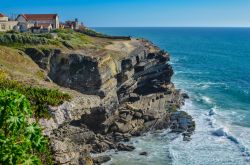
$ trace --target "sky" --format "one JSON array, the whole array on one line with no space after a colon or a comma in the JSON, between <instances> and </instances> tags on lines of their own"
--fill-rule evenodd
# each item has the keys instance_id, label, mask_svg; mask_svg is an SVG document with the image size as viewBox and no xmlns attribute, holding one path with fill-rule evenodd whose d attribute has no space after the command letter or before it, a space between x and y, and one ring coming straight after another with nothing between
<instances>
[{"instance_id":1,"label":"sky","mask_svg":"<svg viewBox=\"0 0 250 165\"><path fill-rule=\"evenodd\" d=\"M13 15L23 13L58 13L61 21L77 18L87 26L92 27L250 27L250 0L43 0L39 1L35 0L1 0L0 12L9 15Z\"/></svg>"}]
</instances>

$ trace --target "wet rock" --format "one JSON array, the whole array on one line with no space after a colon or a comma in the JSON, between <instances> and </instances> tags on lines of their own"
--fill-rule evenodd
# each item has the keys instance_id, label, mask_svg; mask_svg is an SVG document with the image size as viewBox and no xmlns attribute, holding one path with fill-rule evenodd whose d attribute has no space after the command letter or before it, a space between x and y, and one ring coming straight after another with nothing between
<instances>
[{"instance_id":1,"label":"wet rock","mask_svg":"<svg viewBox=\"0 0 250 165\"><path fill-rule=\"evenodd\" d=\"M95 165L100 165L107 162L111 160L111 157L109 156L97 156L99 157L95 157L94 156L93 161Z\"/></svg>"},{"instance_id":2,"label":"wet rock","mask_svg":"<svg viewBox=\"0 0 250 165\"><path fill-rule=\"evenodd\" d=\"M192 133L195 129L195 123L190 115L189 115L185 112L181 111L177 111L177 112L172 113L170 118L171 122L172 123L170 128L171 128L173 132L181 133L184 132L188 132L182 135L185 137L185 136L190 137ZM186 138L185 139L186 141Z\"/></svg>"},{"instance_id":3,"label":"wet rock","mask_svg":"<svg viewBox=\"0 0 250 165\"><path fill-rule=\"evenodd\" d=\"M140 153L139 154L139 155L146 156L149 154L146 152L142 152Z\"/></svg>"},{"instance_id":4,"label":"wet rock","mask_svg":"<svg viewBox=\"0 0 250 165\"><path fill-rule=\"evenodd\" d=\"M189 99L190 98L188 94L186 93L182 93L181 96L185 99Z\"/></svg>"},{"instance_id":5,"label":"wet rock","mask_svg":"<svg viewBox=\"0 0 250 165\"><path fill-rule=\"evenodd\" d=\"M122 143L119 143L117 147L118 151L132 151L136 148L134 146L130 145L126 145Z\"/></svg>"},{"instance_id":6,"label":"wet rock","mask_svg":"<svg viewBox=\"0 0 250 165\"><path fill-rule=\"evenodd\" d=\"M209 112L209 116L212 116L216 114L215 110L213 109L212 108Z\"/></svg>"},{"instance_id":7,"label":"wet rock","mask_svg":"<svg viewBox=\"0 0 250 165\"><path fill-rule=\"evenodd\" d=\"M225 128L220 128L212 132L213 135L218 136L225 136L229 133L226 133L229 131Z\"/></svg>"},{"instance_id":8,"label":"wet rock","mask_svg":"<svg viewBox=\"0 0 250 165\"><path fill-rule=\"evenodd\" d=\"M110 149L110 145L102 141L95 141L94 140L93 145L94 143L93 150L99 153L102 152L106 151Z\"/></svg>"}]
</instances>

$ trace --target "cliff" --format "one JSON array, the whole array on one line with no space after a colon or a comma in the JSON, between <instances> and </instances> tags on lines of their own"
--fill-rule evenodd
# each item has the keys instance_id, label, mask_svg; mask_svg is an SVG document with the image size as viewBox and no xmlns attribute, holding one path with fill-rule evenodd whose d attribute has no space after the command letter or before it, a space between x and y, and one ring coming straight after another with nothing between
<instances>
[{"instance_id":1,"label":"cliff","mask_svg":"<svg viewBox=\"0 0 250 165\"><path fill-rule=\"evenodd\" d=\"M145 132L161 129L170 129L175 132L183 133L184 140L189 140L195 126L191 116L184 112L178 111L187 96L176 89L171 81L173 73L172 67L167 63L170 58L168 53L161 50L150 42L143 39L116 39L92 37L88 36L89 41L88 46L81 45L76 48L75 46L67 47L54 46L47 49L33 46L22 48L23 56L32 59L36 64L35 69L38 65L45 76L44 80L34 81L34 84L48 88L58 87L61 90L70 93L72 97L71 101L66 101L58 106L49 106L50 119L43 118L39 120L40 124L44 127L44 133L50 138L54 159L56 164L90 164L94 161L97 164L110 159L108 158L91 158L88 153L98 153L113 149L120 151L129 151L135 148L122 142L129 141L131 136L137 136L141 135ZM101 49L96 47L101 45ZM25 79L25 81L30 81L30 79Z\"/></svg>"}]
</instances>

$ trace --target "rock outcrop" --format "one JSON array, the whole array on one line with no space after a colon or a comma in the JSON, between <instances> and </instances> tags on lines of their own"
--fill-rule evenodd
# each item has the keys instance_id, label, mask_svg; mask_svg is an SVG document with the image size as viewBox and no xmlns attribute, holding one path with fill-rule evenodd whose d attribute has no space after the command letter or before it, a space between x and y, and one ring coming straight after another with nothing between
<instances>
[{"instance_id":1,"label":"rock outcrop","mask_svg":"<svg viewBox=\"0 0 250 165\"><path fill-rule=\"evenodd\" d=\"M145 132L170 128L173 132L183 133L184 140L189 140L195 126L194 122L189 114L177 110L188 96L175 89L174 84L171 83L171 77L173 73L172 67L167 63L169 60L169 54L155 46L150 41L133 39L130 41L116 41L106 47L107 52L102 52L95 54L81 50L69 52L63 52L59 50L53 50L44 52L28 49L25 51L40 67L48 72L49 79L61 86L75 90L83 94L82 95L58 107L50 107L53 118L49 120L41 120L40 123L45 127L44 131L50 138L56 164L84 164L91 163L100 164L105 161L110 159L106 157L91 159L88 153L98 153L113 149L120 151L130 151L135 148L122 142L129 141L131 136L137 136L141 135ZM34 52L39 55L34 56Z\"/></svg>"}]
</instances>

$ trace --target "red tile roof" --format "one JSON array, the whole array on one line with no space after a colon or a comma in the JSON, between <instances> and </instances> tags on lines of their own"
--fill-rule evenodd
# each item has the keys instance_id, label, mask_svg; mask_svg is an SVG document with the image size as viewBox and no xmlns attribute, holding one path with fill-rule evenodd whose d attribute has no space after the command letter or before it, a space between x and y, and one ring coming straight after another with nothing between
<instances>
[{"instance_id":1,"label":"red tile roof","mask_svg":"<svg viewBox=\"0 0 250 165\"><path fill-rule=\"evenodd\" d=\"M22 14L26 20L51 20L56 18L57 16L57 14Z\"/></svg>"},{"instance_id":2,"label":"red tile roof","mask_svg":"<svg viewBox=\"0 0 250 165\"><path fill-rule=\"evenodd\" d=\"M0 17L6 17L4 14L0 13Z\"/></svg>"}]
</instances>

